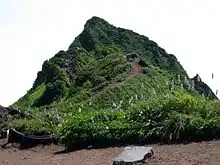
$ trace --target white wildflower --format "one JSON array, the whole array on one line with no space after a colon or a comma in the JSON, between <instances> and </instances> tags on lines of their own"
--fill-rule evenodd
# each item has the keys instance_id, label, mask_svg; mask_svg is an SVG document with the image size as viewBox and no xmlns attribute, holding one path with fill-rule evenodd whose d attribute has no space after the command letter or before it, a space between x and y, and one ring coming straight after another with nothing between
<instances>
[{"instance_id":1,"label":"white wildflower","mask_svg":"<svg viewBox=\"0 0 220 165\"><path fill-rule=\"evenodd\" d=\"M129 104L131 104L133 100L133 95L129 100Z\"/></svg>"},{"instance_id":2,"label":"white wildflower","mask_svg":"<svg viewBox=\"0 0 220 165\"><path fill-rule=\"evenodd\" d=\"M188 80L186 76L184 78L184 83L188 85Z\"/></svg>"},{"instance_id":3,"label":"white wildflower","mask_svg":"<svg viewBox=\"0 0 220 165\"><path fill-rule=\"evenodd\" d=\"M171 87L171 91L175 90L174 89L174 87Z\"/></svg>"},{"instance_id":4,"label":"white wildflower","mask_svg":"<svg viewBox=\"0 0 220 165\"><path fill-rule=\"evenodd\" d=\"M166 84L167 87L169 85L169 83L166 79L165 85Z\"/></svg>"},{"instance_id":5,"label":"white wildflower","mask_svg":"<svg viewBox=\"0 0 220 165\"><path fill-rule=\"evenodd\" d=\"M89 103L89 106L93 105L92 104L91 100Z\"/></svg>"},{"instance_id":6,"label":"white wildflower","mask_svg":"<svg viewBox=\"0 0 220 165\"><path fill-rule=\"evenodd\" d=\"M174 90L174 80L172 80L171 85L171 90Z\"/></svg>"},{"instance_id":7,"label":"white wildflower","mask_svg":"<svg viewBox=\"0 0 220 165\"><path fill-rule=\"evenodd\" d=\"M116 108L116 109L120 109L121 107L120 103Z\"/></svg>"},{"instance_id":8,"label":"white wildflower","mask_svg":"<svg viewBox=\"0 0 220 165\"><path fill-rule=\"evenodd\" d=\"M79 107L78 111L81 113L82 109Z\"/></svg>"},{"instance_id":9,"label":"white wildflower","mask_svg":"<svg viewBox=\"0 0 220 165\"><path fill-rule=\"evenodd\" d=\"M151 89L153 90L153 94L156 94L155 88Z\"/></svg>"},{"instance_id":10,"label":"white wildflower","mask_svg":"<svg viewBox=\"0 0 220 165\"><path fill-rule=\"evenodd\" d=\"M200 82L201 80L199 76L197 76L197 82Z\"/></svg>"},{"instance_id":11,"label":"white wildflower","mask_svg":"<svg viewBox=\"0 0 220 165\"><path fill-rule=\"evenodd\" d=\"M107 125L106 127L107 131L109 128Z\"/></svg>"},{"instance_id":12,"label":"white wildflower","mask_svg":"<svg viewBox=\"0 0 220 165\"><path fill-rule=\"evenodd\" d=\"M62 123L62 118L58 113L57 115L57 120L59 124Z\"/></svg>"},{"instance_id":13,"label":"white wildflower","mask_svg":"<svg viewBox=\"0 0 220 165\"><path fill-rule=\"evenodd\" d=\"M136 93L135 98L137 101L138 99L138 95Z\"/></svg>"},{"instance_id":14,"label":"white wildflower","mask_svg":"<svg viewBox=\"0 0 220 165\"><path fill-rule=\"evenodd\" d=\"M194 86L195 84L193 79L192 82L192 88L191 86L192 90L194 90Z\"/></svg>"},{"instance_id":15,"label":"white wildflower","mask_svg":"<svg viewBox=\"0 0 220 165\"><path fill-rule=\"evenodd\" d=\"M181 89L183 89L183 84L181 84Z\"/></svg>"},{"instance_id":16,"label":"white wildflower","mask_svg":"<svg viewBox=\"0 0 220 165\"><path fill-rule=\"evenodd\" d=\"M192 89L191 88L191 84L189 82L188 86L188 90Z\"/></svg>"},{"instance_id":17,"label":"white wildflower","mask_svg":"<svg viewBox=\"0 0 220 165\"><path fill-rule=\"evenodd\" d=\"M181 82L180 75L178 73L178 82Z\"/></svg>"},{"instance_id":18,"label":"white wildflower","mask_svg":"<svg viewBox=\"0 0 220 165\"><path fill-rule=\"evenodd\" d=\"M143 111L140 111L139 116L142 116L143 115Z\"/></svg>"},{"instance_id":19,"label":"white wildflower","mask_svg":"<svg viewBox=\"0 0 220 165\"><path fill-rule=\"evenodd\" d=\"M116 103L113 103L113 108L116 108L117 107Z\"/></svg>"}]
</instances>

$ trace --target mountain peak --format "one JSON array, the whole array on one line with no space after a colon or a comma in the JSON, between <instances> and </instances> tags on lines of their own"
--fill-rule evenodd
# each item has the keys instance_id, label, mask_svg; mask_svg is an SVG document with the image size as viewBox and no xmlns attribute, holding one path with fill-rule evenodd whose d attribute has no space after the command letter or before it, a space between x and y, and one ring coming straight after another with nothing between
<instances>
[{"instance_id":1,"label":"mountain peak","mask_svg":"<svg viewBox=\"0 0 220 165\"><path fill-rule=\"evenodd\" d=\"M102 18L101 18L97 16L94 16L92 17L86 21L85 26L84 25L85 29L87 27L93 26L92 27L95 25L99 24L100 26L100 24L105 25L110 25L107 21Z\"/></svg>"},{"instance_id":2,"label":"mountain peak","mask_svg":"<svg viewBox=\"0 0 220 165\"><path fill-rule=\"evenodd\" d=\"M95 22L93 21L98 22L107 22L107 21L100 17L96 16L92 16L91 18L86 21L89 22Z\"/></svg>"},{"instance_id":3,"label":"mountain peak","mask_svg":"<svg viewBox=\"0 0 220 165\"><path fill-rule=\"evenodd\" d=\"M168 53L155 42L145 36L124 28L117 27L109 23L105 20L97 16L93 16L87 21L81 34L78 35L72 43L67 51L61 51L49 60L44 63L42 69L38 74L31 91L29 92L17 102L23 106L38 106L54 104L65 99L73 100L76 102L92 100L101 106L109 106L109 103L118 97L118 100L122 100L127 99L139 89L138 83L146 83L149 88L145 88L143 95L152 93L149 89L155 88L155 84L160 85L160 89L169 92L164 83L176 75L181 75L181 77L188 77L187 73L174 55ZM137 60L127 60L125 56L132 53L138 55ZM197 89L203 93L209 92L208 87L202 84ZM132 76L134 75L128 73L139 73L140 79ZM124 95L121 88L125 88L129 94ZM105 103L97 101L104 97L106 97ZM107 93L111 93L114 90L112 99ZM120 89L113 89L113 87L121 86ZM136 83L130 87L132 81L135 81ZM134 80L130 80L130 76L134 78ZM119 95L114 96L115 93ZM128 84L125 86L122 84Z\"/></svg>"}]
</instances>

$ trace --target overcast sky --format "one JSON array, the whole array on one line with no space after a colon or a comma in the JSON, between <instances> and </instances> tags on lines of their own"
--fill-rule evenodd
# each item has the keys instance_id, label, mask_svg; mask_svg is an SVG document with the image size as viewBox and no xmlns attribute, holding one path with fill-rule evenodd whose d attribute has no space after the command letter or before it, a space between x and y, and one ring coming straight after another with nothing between
<instances>
[{"instance_id":1,"label":"overcast sky","mask_svg":"<svg viewBox=\"0 0 220 165\"><path fill-rule=\"evenodd\" d=\"M77 1L73 0L0 0L0 104L6 106L10 105L26 93L27 90L31 88L38 72L41 68L43 61L51 57L60 50L66 50L74 39L83 29L85 22L93 16L98 16L117 26L129 29L147 36L156 42L169 53L174 54L178 59L191 77L198 73L207 84L211 86L213 90L220 89L220 67L218 67L220 51L220 1L216 0L113 0L109 1L97 0L81 0ZM211 78L212 71L215 76L214 82Z\"/></svg>"}]
</instances>

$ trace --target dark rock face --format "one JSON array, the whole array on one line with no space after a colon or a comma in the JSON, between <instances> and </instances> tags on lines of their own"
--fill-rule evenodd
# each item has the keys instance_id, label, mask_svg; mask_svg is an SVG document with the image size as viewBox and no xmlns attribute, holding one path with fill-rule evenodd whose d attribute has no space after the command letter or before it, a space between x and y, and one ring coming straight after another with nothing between
<instances>
[{"instance_id":1,"label":"dark rock face","mask_svg":"<svg viewBox=\"0 0 220 165\"><path fill-rule=\"evenodd\" d=\"M138 57L138 55L134 53L131 53L126 55L127 61L131 62L135 61Z\"/></svg>"},{"instance_id":2,"label":"dark rock face","mask_svg":"<svg viewBox=\"0 0 220 165\"><path fill-rule=\"evenodd\" d=\"M8 126L7 127L7 122L8 120L13 118L16 117L24 117L24 114L20 111L19 110L7 107L4 107L0 105L0 138L5 138L6 136L6 130Z\"/></svg>"},{"instance_id":3,"label":"dark rock face","mask_svg":"<svg viewBox=\"0 0 220 165\"><path fill-rule=\"evenodd\" d=\"M0 119L2 120L6 120L13 117L14 116L22 115L23 117L23 114L21 113L22 112L16 109L13 109L8 107L4 107L0 105Z\"/></svg>"},{"instance_id":4,"label":"dark rock face","mask_svg":"<svg viewBox=\"0 0 220 165\"><path fill-rule=\"evenodd\" d=\"M193 82L194 80L195 88L199 93L201 96L202 94L206 97L212 99L218 99L218 97L216 96L208 85L202 81L201 77L197 74L195 74L197 75L192 78Z\"/></svg>"}]
</instances>

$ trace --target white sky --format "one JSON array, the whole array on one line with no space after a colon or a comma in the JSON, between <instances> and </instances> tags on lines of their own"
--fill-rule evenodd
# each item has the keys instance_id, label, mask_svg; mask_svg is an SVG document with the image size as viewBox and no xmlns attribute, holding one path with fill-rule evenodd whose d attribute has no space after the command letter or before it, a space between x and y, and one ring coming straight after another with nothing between
<instances>
[{"instance_id":1,"label":"white sky","mask_svg":"<svg viewBox=\"0 0 220 165\"><path fill-rule=\"evenodd\" d=\"M98 16L117 26L129 29L147 36L156 42L169 53L174 54L178 59L191 77L198 73L206 83L211 86L213 90L220 89L220 67L218 67L220 50L219 48L220 40L220 0L113 0L109 1L97 0L82 0L78 1L72 0L0 0L0 104L6 106L11 104L26 93L31 87L36 77L37 73L41 68L43 61L51 57L60 50L66 50L74 39L83 29L85 22L93 16ZM212 71L215 75L215 81L211 79Z\"/></svg>"}]
</instances>

